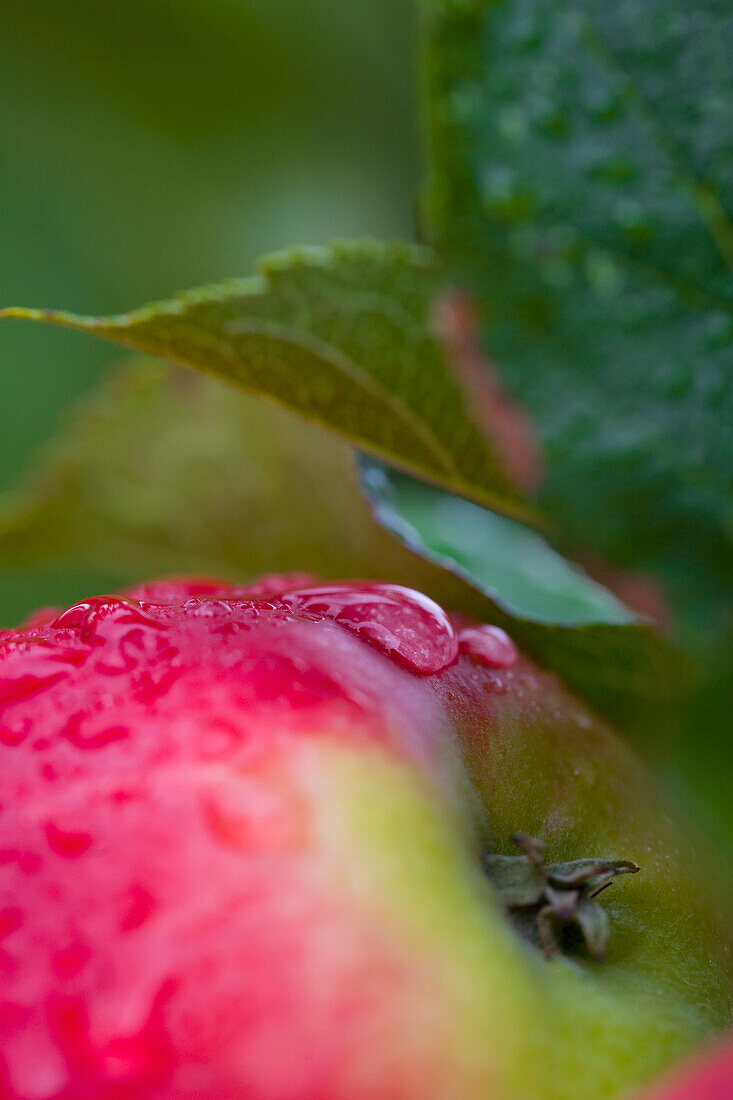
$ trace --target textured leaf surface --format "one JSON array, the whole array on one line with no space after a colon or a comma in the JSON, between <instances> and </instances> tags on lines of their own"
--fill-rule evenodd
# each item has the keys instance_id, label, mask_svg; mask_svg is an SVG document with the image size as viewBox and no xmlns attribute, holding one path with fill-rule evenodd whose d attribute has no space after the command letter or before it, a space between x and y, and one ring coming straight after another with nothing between
<instances>
[{"instance_id":1,"label":"textured leaf surface","mask_svg":"<svg viewBox=\"0 0 733 1100\"><path fill-rule=\"evenodd\" d=\"M643 702L671 697L682 666L678 656L650 625L640 620L611 594L563 558L533 532L513 521L362 457L362 479L380 522L420 555L454 573L491 600L497 610L495 617L541 662L556 669L581 692L618 717Z\"/></svg>"},{"instance_id":2,"label":"textured leaf surface","mask_svg":"<svg viewBox=\"0 0 733 1100\"><path fill-rule=\"evenodd\" d=\"M662 570L683 602L692 586L730 583L733 471L729 427L733 420L733 218L733 12L722 0L597 3L592 0L446 0L426 4L426 73L432 99L431 130L432 174L426 203L432 237L481 299L487 315L486 346L507 385L531 411L542 435L548 465L543 502L553 517L579 541L610 555L621 564Z\"/></svg>"},{"instance_id":3,"label":"textured leaf surface","mask_svg":"<svg viewBox=\"0 0 733 1100\"><path fill-rule=\"evenodd\" d=\"M470 415L462 390L448 365L441 343L432 331L434 307L443 283L427 252L408 247L360 243L287 254L264 262L260 277L197 290L116 318L88 318L52 311L7 310L4 315L51 321L106 337L128 346L205 370L301 414L413 472L502 509L522 512L487 438Z\"/></svg>"}]
</instances>

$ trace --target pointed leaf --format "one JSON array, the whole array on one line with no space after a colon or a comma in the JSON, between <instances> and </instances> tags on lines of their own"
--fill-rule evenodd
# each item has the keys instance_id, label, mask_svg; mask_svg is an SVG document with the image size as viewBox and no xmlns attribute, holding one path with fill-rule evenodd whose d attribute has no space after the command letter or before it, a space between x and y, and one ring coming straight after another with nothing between
<instances>
[{"instance_id":1,"label":"pointed leaf","mask_svg":"<svg viewBox=\"0 0 733 1100\"><path fill-rule=\"evenodd\" d=\"M9 309L0 316L34 318L93 333L130 347L204 370L311 419L366 449L424 477L517 514L527 514L514 493L491 444L469 413L467 402L432 326L433 311L444 280L427 252L407 246L363 242L287 254L263 262L259 277L205 288L118 317L93 318L46 310Z\"/></svg>"}]
</instances>

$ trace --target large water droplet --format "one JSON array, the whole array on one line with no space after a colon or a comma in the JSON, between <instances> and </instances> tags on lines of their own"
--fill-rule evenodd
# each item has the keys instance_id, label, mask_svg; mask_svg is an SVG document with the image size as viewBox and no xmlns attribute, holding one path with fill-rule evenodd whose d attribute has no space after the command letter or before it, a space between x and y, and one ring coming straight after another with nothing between
<instances>
[{"instance_id":1,"label":"large water droplet","mask_svg":"<svg viewBox=\"0 0 733 1100\"><path fill-rule=\"evenodd\" d=\"M458 647L455 631L446 613L433 601L419 592L395 584L378 584L340 583L296 590L281 596L282 602L298 615L315 620L329 619L343 626L414 672L426 675L436 673L452 664L457 659Z\"/></svg>"},{"instance_id":2,"label":"large water droplet","mask_svg":"<svg viewBox=\"0 0 733 1100\"><path fill-rule=\"evenodd\" d=\"M114 633L116 628L128 628L132 626L150 626L160 628L161 624L145 612L137 602L127 598L112 596L98 596L75 604L56 618L51 625L58 629L72 629L79 632L83 640L90 641L102 635L106 638L110 633Z\"/></svg>"},{"instance_id":3,"label":"large water droplet","mask_svg":"<svg viewBox=\"0 0 733 1100\"><path fill-rule=\"evenodd\" d=\"M482 625L461 630L458 637L459 648L461 653L474 658L480 663L493 668L507 668L515 664L518 658L518 652L512 640L501 628L490 625Z\"/></svg>"}]
</instances>

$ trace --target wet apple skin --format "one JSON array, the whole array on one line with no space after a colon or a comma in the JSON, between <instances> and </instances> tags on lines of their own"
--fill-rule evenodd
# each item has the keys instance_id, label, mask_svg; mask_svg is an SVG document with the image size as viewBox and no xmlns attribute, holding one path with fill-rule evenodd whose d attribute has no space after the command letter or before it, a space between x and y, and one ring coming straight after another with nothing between
<instances>
[{"instance_id":1,"label":"wet apple skin","mask_svg":"<svg viewBox=\"0 0 733 1100\"><path fill-rule=\"evenodd\" d=\"M269 578L247 589L201 580L156 583L39 616L25 631L0 632L0 972L0 1095L2 1100L245 1096L254 1100L397 1098L621 1096L730 1018L730 928L715 866L660 802L644 769L621 741L547 675L516 654L502 666L460 648L464 626L409 595L369 584L344 585L323 614L324 593L308 578ZM555 860L593 855L636 860L643 874L607 892L613 931L606 963L575 957L547 961L517 938L479 867L482 847L509 852L517 829L540 836Z\"/></svg>"}]
</instances>

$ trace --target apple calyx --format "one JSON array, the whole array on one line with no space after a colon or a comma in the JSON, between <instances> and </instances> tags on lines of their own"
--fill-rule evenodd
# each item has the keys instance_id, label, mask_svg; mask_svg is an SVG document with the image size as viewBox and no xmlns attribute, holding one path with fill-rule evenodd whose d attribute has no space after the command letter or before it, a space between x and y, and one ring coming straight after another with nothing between
<instances>
[{"instance_id":1,"label":"apple calyx","mask_svg":"<svg viewBox=\"0 0 733 1100\"><path fill-rule=\"evenodd\" d=\"M631 861L585 858L563 863L545 864L545 843L522 833L516 833L512 839L524 854L519 856L484 853L482 860L484 869L520 934L541 949L546 958L551 958L563 949L563 929L577 930L589 954L599 962L604 959L609 933L608 915L596 898L620 874L637 874L640 868Z\"/></svg>"}]
</instances>

